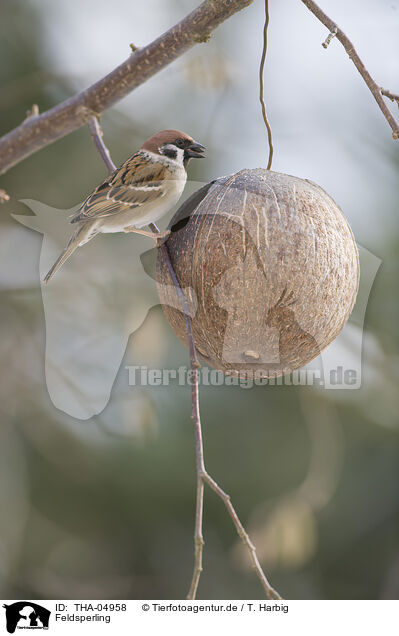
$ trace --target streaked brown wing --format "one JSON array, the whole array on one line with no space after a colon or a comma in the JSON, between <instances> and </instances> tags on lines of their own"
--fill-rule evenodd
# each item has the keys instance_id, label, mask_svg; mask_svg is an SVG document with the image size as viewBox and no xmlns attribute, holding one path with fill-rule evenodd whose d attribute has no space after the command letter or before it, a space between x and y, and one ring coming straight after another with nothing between
<instances>
[{"instance_id":1,"label":"streaked brown wing","mask_svg":"<svg viewBox=\"0 0 399 636\"><path fill-rule=\"evenodd\" d=\"M128 209L133 209L152 202L161 197L164 192L163 183L169 172L165 166L159 163L149 165L142 155L139 153L132 156L113 173L99 185L83 204L81 209L71 218L71 223L96 218L101 218L119 213Z\"/></svg>"}]
</instances>

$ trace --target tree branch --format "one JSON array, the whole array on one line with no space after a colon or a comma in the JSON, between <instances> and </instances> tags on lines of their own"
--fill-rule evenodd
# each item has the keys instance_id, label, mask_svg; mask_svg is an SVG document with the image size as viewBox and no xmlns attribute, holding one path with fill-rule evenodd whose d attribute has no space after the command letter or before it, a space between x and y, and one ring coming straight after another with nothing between
<instances>
[{"instance_id":1,"label":"tree branch","mask_svg":"<svg viewBox=\"0 0 399 636\"><path fill-rule=\"evenodd\" d=\"M41 114L27 119L19 126L0 139L0 175L28 156L87 123L93 115L98 115L113 105L191 48L197 43L208 41L212 32L224 21L235 13L251 4L254 0L205 0L204 2L173 27L148 45L133 52L128 59L103 78L85 90Z\"/></svg>"},{"instance_id":2,"label":"tree branch","mask_svg":"<svg viewBox=\"0 0 399 636\"><path fill-rule=\"evenodd\" d=\"M157 245L163 255L181 304L185 322L185 326L189 349L192 379L191 383L192 389L192 419L194 427L195 439L197 483L194 541L194 565L192 579L187 599L195 599L202 569L202 559L204 542L202 529L203 519L204 484L208 484L224 503L233 521L239 536L249 551L251 561L268 599L282 599L276 591L269 583L261 567L256 554L256 550L242 524L230 500L230 496L223 491L205 469L202 434L199 404L199 371L200 365L197 356L188 303L175 273L166 244L157 240ZM104 144L102 131L97 117L92 117L88 124L95 144L109 172L115 170L108 148ZM159 232L158 227L153 223L149 225L153 232Z\"/></svg>"},{"instance_id":3,"label":"tree branch","mask_svg":"<svg viewBox=\"0 0 399 636\"><path fill-rule=\"evenodd\" d=\"M399 124L390 111L381 95L381 93L392 99L391 94L387 95L387 91L382 91L370 74L356 51L354 46L346 35L322 10L313 0L301 0L306 7L314 14L317 19L321 22L330 30L331 37L327 37L323 45L326 49L333 36L337 38L343 46L345 50L359 72L375 99L380 109L392 130L392 135L394 139L399 139Z\"/></svg>"},{"instance_id":4,"label":"tree branch","mask_svg":"<svg viewBox=\"0 0 399 636\"><path fill-rule=\"evenodd\" d=\"M389 99L393 102L396 102L399 108L399 95L394 94L389 91L382 88L380 90L382 95L383 95Z\"/></svg>"}]
</instances>

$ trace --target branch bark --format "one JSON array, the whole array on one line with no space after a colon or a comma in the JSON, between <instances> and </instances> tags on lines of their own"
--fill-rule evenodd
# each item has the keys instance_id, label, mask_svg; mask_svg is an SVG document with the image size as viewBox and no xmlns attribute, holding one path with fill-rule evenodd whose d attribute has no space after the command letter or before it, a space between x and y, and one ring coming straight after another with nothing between
<instances>
[{"instance_id":1,"label":"branch bark","mask_svg":"<svg viewBox=\"0 0 399 636\"><path fill-rule=\"evenodd\" d=\"M133 52L128 59L103 78L85 90L41 114L34 114L13 130L0 139L0 175L26 157L88 123L94 115L99 115L198 43L208 41L213 31L224 21L237 12L251 4L254 0L206 0L174 26L148 45Z\"/></svg>"},{"instance_id":2,"label":"branch bark","mask_svg":"<svg viewBox=\"0 0 399 636\"><path fill-rule=\"evenodd\" d=\"M370 74L358 54L353 44L342 30L336 24L332 19L328 17L316 3L312 0L301 0L306 7L314 14L317 19L329 29L331 37L327 37L323 45L326 49L333 36L337 38L343 46L345 50L359 72L376 101L380 109L392 130L392 135L394 139L399 139L399 124L389 109L382 97L381 93L392 99L391 94L387 95L388 91L382 91ZM396 96L393 96L394 100Z\"/></svg>"}]
</instances>

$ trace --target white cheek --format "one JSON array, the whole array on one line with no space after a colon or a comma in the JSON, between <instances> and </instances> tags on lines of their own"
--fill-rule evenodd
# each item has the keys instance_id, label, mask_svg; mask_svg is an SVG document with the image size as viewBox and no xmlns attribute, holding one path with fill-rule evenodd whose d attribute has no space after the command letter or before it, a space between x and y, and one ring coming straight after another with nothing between
<instances>
[{"instance_id":1,"label":"white cheek","mask_svg":"<svg viewBox=\"0 0 399 636\"><path fill-rule=\"evenodd\" d=\"M184 149L178 147L173 144L170 144L162 148L161 146L159 149L160 156L165 158L163 159L169 164L176 165L174 166L184 167ZM173 149L176 153L176 158L173 159L165 155L165 148Z\"/></svg>"},{"instance_id":2,"label":"white cheek","mask_svg":"<svg viewBox=\"0 0 399 636\"><path fill-rule=\"evenodd\" d=\"M177 149L177 155L176 160L179 164L183 165L184 157L184 149L178 148Z\"/></svg>"}]
</instances>

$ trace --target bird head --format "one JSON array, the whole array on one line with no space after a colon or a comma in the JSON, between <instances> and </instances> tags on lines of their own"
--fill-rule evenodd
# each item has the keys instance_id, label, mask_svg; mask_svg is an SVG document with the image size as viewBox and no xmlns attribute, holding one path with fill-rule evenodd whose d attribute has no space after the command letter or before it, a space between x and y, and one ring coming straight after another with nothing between
<instances>
[{"instance_id":1,"label":"bird head","mask_svg":"<svg viewBox=\"0 0 399 636\"><path fill-rule=\"evenodd\" d=\"M168 129L157 133L151 137L142 145L141 149L165 156L182 164L186 167L191 158L203 158L204 146L185 133L181 131L173 129Z\"/></svg>"}]
</instances>

